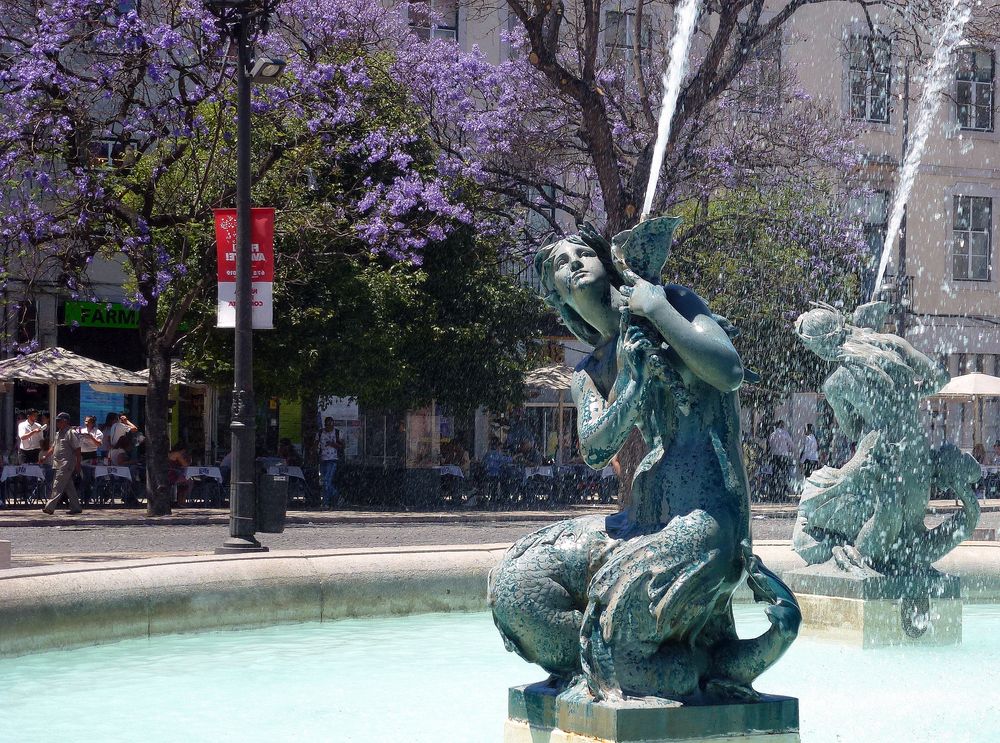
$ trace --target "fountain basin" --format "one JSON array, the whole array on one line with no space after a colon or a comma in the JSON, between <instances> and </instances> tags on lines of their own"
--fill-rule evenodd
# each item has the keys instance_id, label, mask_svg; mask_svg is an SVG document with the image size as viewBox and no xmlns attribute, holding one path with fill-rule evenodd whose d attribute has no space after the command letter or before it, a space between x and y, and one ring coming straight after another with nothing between
<instances>
[{"instance_id":1,"label":"fountain basin","mask_svg":"<svg viewBox=\"0 0 1000 743\"><path fill-rule=\"evenodd\" d=\"M82 743L125 739L139 729L144 743L171 743L175 741L239 740L243 743L335 740L339 743L402 741L409 743L500 743L506 718L509 687L543 679L544 673L504 650L488 613L450 613L401 617L367 618L125 640L114 644L0 659L0 686L5 694L0 738L32 743L66 740ZM1000 720L993 675L1000 662L1000 606L974 605L965 607L965 643L950 647L883 648L876 653L800 637L780 662L756 681L760 692L799 697L801 738L810 743L882 743L889 741L971 743L990 739ZM740 633L751 637L767 625L760 606L742 605L735 608ZM47 702L56 693L61 703Z\"/></svg>"},{"instance_id":2,"label":"fountain basin","mask_svg":"<svg viewBox=\"0 0 1000 743\"><path fill-rule=\"evenodd\" d=\"M26 654L51 649L115 642L127 638L207 630L257 627L294 622L323 621L352 617L485 609L486 576L509 545L508 544L278 552L239 556L211 556L71 564L0 571L0 657ZM967 602L1000 602L1000 542L966 542L937 564L939 570L962 578L962 599ZM780 574L805 566L786 541L757 541L753 547L767 565ZM743 588L735 594L736 601L750 601L749 591Z\"/></svg>"}]
</instances>

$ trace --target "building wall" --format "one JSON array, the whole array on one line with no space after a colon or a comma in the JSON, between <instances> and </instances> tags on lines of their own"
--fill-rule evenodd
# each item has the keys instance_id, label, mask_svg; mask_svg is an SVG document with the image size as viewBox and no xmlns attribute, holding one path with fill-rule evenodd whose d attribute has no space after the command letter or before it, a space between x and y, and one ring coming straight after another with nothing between
<instances>
[{"instance_id":1,"label":"building wall","mask_svg":"<svg viewBox=\"0 0 1000 743\"><path fill-rule=\"evenodd\" d=\"M943 100L933 124L907 209L907 273L912 279L907 336L918 348L935 356L969 353L996 354L1000 348L1000 275L993 269L987 281L956 280L952 272L953 196L960 195L986 196L992 199L992 252L996 252L995 238L1000 227L1000 162L995 155L1000 136L994 120L994 132L960 130L957 117L955 63L948 68L947 97ZM835 110L846 116L849 112L847 101L845 39L853 33L866 33L866 25L854 6L844 3L824 3L799 10L788 25L783 47L783 59L795 72L806 90L821 100L829 100ZM903 146L903 84L906 62L903 49L894 46L890 65L892 106L889 124L862 124L861 145L874 161L885 162L885 166L872 168L873 182L892 192ZM915 123L922 87L919 80L925 63L910 62L910 130ZM898 248L894 253L890 273L898 266ZM873 8L874 22L888 22Z\"/></svg>"}]
</instances>

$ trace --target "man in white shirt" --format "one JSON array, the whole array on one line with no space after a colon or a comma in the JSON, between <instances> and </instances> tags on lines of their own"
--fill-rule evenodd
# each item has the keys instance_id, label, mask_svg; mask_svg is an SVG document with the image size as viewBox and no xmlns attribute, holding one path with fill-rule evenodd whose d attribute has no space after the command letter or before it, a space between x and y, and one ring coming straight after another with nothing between
<instances>
[{"instance_id":1,"label":"man in white shirt","mask_svg":"<svg viewBox=\"0 0 1000 743\"><path fill-rule=\"evenodd\" d=\"M768 445L773 467L772 484L771 489L774 496L783 498L788 491L788 483L794 463L794 456L793 452L794 444L791 436L785 427L784 420L778 420L774 430L768 438Z\"/></svg>"},{"instance_id":2,"label":"man in white shirt","mask_svg":"<svg viewBox=\"0 0 1000 743\"><path fill-rule=\"evenodd\" d=\"M114 448L122 437L127 433L132 432L138 432L138 427L129 420L124 412L119 415L118 419L106 432L108 449Z\"/></svg>"},{"instance_id":3,"label":"man in white shirt","mask_svg":"<svg viewBox=\"0 0 1000 743\"><path fill-rule=\"evenodd\" d=\"M818 444L812 424L806 424L800 457L800 461L803 477L808 478L819 466L819 461Z\"/></svg>"},{"instance_id":4,"label":"man in white shirt","mask_svg":"<svg viewBox=\"0 0 1000 743\"><path fill-rule=\"evenodd\" d=\"M337 505L338 495L334 482L334 478L339 457L339 452L343 445L339 437L339 433L334 427L334 420L327 416L324 420L324 427L319 434L320 477L322 497L321 504L322 510L328 510Z\"/></svg>"},{"instance_id":5,"label":"man in white shirt","mask_svg":"<svg viewBox=\"0 0 1000 743\"><path fill-rule=\"evenodd\" d=\"M37 463L39 459L40 449L46 427L37 422L38 411L30 408L26 413L27 419L18 424L18 442L19 464Z\"/></svg>"},{"instance_id":6,"label":"man in white shirt","mask_svg":"<svg viewBox=\"0 0 1000 743\"><path fill-rule=\"evenodd\" d=\"M96 425L96 418L93 416L86 416L83 426L78 430L80 446L81 458L83 462L94 460L97 456L97 450L102 447L104 435Z\"/></svg>"}]
</instances>

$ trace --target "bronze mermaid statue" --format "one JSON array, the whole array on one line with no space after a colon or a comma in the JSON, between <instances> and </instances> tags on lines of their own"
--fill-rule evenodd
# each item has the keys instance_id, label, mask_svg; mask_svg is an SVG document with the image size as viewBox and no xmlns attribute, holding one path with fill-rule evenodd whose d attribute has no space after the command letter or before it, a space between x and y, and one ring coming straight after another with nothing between
<instances>
[{"instance_id":1,"label":"bronze mermaid statue","mask_svg":"<svg viewBox=\"0 0 1000 743\"><path fill-rule=\"evenodd\" d=\"M647 221L609 242L591 228L540 249L534 260L547 300L572 332L595 349L575 370L572 386L581 450L587 464L596 469L606 466L636 426L650 450L633 475L631 505L613 516L587 516L550 525L517 541L490 575L488 594L494 618L508 648L546 669L563 692L599 700L650 697L696 703L756 699L752 681L777 661L797 635L801 614L792 592L753 555L749 523L749 490L741 449L739 391L746 372L730 338L736 330L688 288L659 282L678 219L662 218ZM771 627L756 639L738 639L732 612L733 592L746 581L758 601L764 601Z\"/></svg>"}]
</instances>

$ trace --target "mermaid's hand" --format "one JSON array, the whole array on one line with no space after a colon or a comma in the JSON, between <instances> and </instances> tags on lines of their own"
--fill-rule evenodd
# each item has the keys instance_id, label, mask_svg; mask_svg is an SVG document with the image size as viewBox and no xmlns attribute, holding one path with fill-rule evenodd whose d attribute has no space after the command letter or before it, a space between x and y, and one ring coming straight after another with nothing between
<instances>
[{"instance_id":1,"label":"mermaid's hand","mask_svg":"<svg viewBox=\"0 0 1000 743\"><path fill-rule=\"evenodd\" d=\"M631 379L641 383L647 379L647 356L653 348L653 344L646 336L642 329L634 325L628 325L624 331L619 349L619 365L625 369Z\"/></svg>"},{"instance_id":2,"label":"mermaid's hand","mask_svg":"<svg viewBox=\"0 0 1000 743\"><path fill-rule=\"evenodd\" d=\"M653 284L632 273L633 286L622 286L620 290L622 295L628 302L628 308L631 313L638 316L648 318L655 312L657 308L667 302L663 286Z\"/></svg>"}]
</instances>

